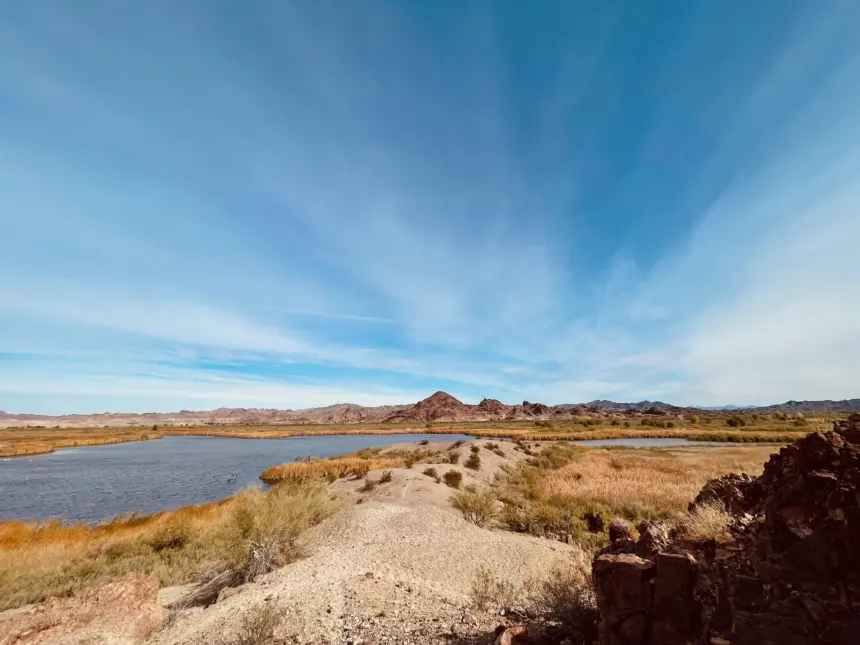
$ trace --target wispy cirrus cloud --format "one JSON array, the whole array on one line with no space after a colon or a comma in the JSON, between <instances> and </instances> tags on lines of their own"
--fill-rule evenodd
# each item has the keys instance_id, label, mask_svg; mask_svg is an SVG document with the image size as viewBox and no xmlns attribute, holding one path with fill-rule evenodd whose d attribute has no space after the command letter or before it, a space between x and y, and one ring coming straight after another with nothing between
<instances>
[{"instance_id":1,"label":"wispy cirrus cloud","mask_svg":"<svg viewBox=\"0 0 860 645\"><path fill-rule=\"evenodd\" d=\"M860 48L851 28L860 16L854 3L837 0L790 8L747 6L742 19L730 8L697 1L659 14L644 5L581 7L560 3L531 10L478 4L465 12L376 1L359 8L328 2L298 5L259 0L239 9L221 2L123 7L85 0L72 9L62 2L9 3L0 10L0 268L0 408L16 411L159 408L248 401L293 408L342 401L408 401L442 388L470 401L489 395L508 400L664 399L698 405L851 395L858 371L858 276L849 249L857 234Z\"/></svg>"}]
</instances>

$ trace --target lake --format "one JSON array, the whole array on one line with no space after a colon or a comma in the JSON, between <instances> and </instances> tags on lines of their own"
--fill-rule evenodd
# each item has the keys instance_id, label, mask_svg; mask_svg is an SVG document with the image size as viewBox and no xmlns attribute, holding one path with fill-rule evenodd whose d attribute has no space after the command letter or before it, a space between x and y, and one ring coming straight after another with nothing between
<instances>
[{"instance_id":1,"label":"lake","mask_svg":"<svg viewBox=\"0 0 860 645\"><path fill-rule=\"evenodd\" d=\"M420 440L441 441L470 440L466 435L401 434L397 435L344 435L296 437L279 439L247 439L182 436L139 442L65 449L44 455L0 460L0 520L59 518L67 520L97 521L132 512L149 513L222 499L249 486L260 485L259 474L267 467L308 456L327 457L348 453L367 447L380 447L395 443L416 444Z\"/></svg>"}]
</instances>

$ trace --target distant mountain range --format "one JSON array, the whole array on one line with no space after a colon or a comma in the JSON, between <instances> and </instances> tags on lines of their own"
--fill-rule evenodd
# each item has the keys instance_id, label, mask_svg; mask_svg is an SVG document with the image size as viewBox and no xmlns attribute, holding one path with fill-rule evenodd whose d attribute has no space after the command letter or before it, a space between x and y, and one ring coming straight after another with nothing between
<instances>
[{"instance_id":1,"label":"distant mountain range","mask_svg":"<svg viewBox=\"0 0 860 645\"><path fill-rule=\"evenodd\" d=\"M483 399L478 405L466 404L444 392L438 392L415 404L369 407L352 404L339 404L318 408L300 409L220 408L209 411L182 411L174 413L107 413L86 415L78 414L57 416L25 414L10 414L0 411L0 427L25 426L143 426L156 425L344 423L409 423L544 419L582 417L603 417L634 414L672 416L686 413L717 414L721 411L746 411L767 414L776 412L795 413L815 413L860 412L860 399L836 401L790 401L777 405L753 407L726 406L719 408L680 407L658 401L627 403L599 400L577 404L563 404L552 406L525 401L521 404L507 405L495 399Z\"/></svg>"}]
</instances>

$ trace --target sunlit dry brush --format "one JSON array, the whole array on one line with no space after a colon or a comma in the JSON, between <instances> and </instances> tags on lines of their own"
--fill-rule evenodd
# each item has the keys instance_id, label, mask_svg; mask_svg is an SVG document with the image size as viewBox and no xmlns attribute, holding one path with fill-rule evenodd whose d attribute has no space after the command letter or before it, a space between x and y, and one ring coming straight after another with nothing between
<instances>
[{"instance_id":1,"label":"sunlit dry brush","mask_svg":"<svg viewBox=\"0 0 860 645\"><path fill-rule=\"evenodd\" d=\"M593 517L591 524L608 526L610 518L619 517L635 522L647 518L667 518L680 516L707 480L732 472L757 475L776 446L724 447L687 447L676 449L585 449L572 446L556 445L546 448L541 455L520 464L495 485L495 495L505 503L501 519L510 529L555 537L572 535L588 546L599 546L606 538L604 528L590 531L586 513Z\"/></svg>"},{"instance_id":2,"label":"sunlit dry brush","mask_svg":"<svg viewBox=\"0 0 860 645\"><path fill-rule=\"evenodd\" d=\"M93 526L82 523L70 525L55 521L42 523L9 521L0 523L0 610L42 600L49 596L66 596L82 588L104 584L131 572L157 574L161 585L179 584L196 579L201 573L239 562L247 552L237 535L263 535L276 526L282 544L297 544L292 537L334 510L334 505L324 487L291 486L284 484L265 494L258 491L246 492L219 502L145 516L132 516Z\"/></svg>"},{"instance_id":3,"label":"sunlit dry brush","mask_svg":"<svg viewBox=\"0 0 860 645\"><path fill-rule=\"evenodd\" d=\"M364 477L369 471L408 467L434 454L429 449L375 448L366 448L348 455L321 460L303 461L282 464L268 468L261 473L260 477L264 482L271 483L288 480L300 480L314 478L324 479L331 482L344 477Z\"/></svg>"},{"instance_id":4,"label":"sunlit dry brush","mask_svg":"<svg viewBox=\"0 0 860 645\"><path fill-rule=\"evenodd\" d=\"M690 512L680 517L675 526L679 536L697 542L703 542L716 537L721 534L725 533L733 519L731 514L720 504L716 502L711 502L698 505Z\"/></svg>"},{"instance_id":5,"label":"sunlit dry brush","mask_svg":"<svg viewBox=\"0 0 860 645\"><path fill-rule=\"evenodd\" d=\"M685 509L704 484L712 478L732 472L739 473L760 474L764 462L776 449L772 447L714 448L684 448L676 450L591 450L583 458L548 473L538 486L545 497L562 496L571 501L617 511L621 515L632 519L638 516L658 516Z\"/></svg>"},{"instance_id":6,"label":"sunlit dry brush","mask_svg":"<svg viewBox=\"0 0 860 645\"><path fill-rule=\"evenodd\" d=\"M268 468L261 473L260 477L264 482L271 483L288 480L299 480L313 478L320 478L332 481L345 477L362 477L372 470L405 467L406 461L401 458L362 459L356 458L338 458L307 462L298 462L282 464Z\"/></svg>"}]
</instances>

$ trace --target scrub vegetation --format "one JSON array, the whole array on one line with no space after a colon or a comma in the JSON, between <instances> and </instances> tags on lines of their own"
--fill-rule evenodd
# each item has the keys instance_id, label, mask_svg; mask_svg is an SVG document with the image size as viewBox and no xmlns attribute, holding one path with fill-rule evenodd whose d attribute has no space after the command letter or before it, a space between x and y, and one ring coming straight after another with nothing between
<instances>
[{"instance_id":1,"label":"scrub vegetation","mask_svg":"<svg viewBox=\"0 0 860 645\"><path fill-rule=\"evenodd\" d=\"M125 517L94 526L82 523L69 525L56 521L44 523L8 521L0 523L0 610L40 601L50 596L67 596L82 588L108 583L130 572L145 574L155 572L162 586L191 582L206 574L209 581L219 579L220 588L244 582L272 568L286 564L302 556L306 547L300 539L305 531L334 512L338 506L322 482L308 482L280 484L267 492L251 489L219 502L150 515Z\"/></svg>"},{"instance_id":2,"label":"scrub vegetation","mask_svg":"<svg viewBox=\"0 0 860 645\"><path fill-rule=\"evenodd\" d=\"M576 542L588 549L606 544L608 528L614 517L636 524L643 519L668 519L678 522L684 532L694 535L713 533L725 526L725 513L719 508L701 509L691 516L685 510L707 480L729 473L760 474L764 463L776 449L776 445L739 447L685 447L668 449L588 448L554 443L532 458L504 471L481 497L460 495L451 502L471 520L490 506L485 497L500 501L503 505L498 513L492 512L492 519L509 530Z\"/></svg>"}]
</instances>

